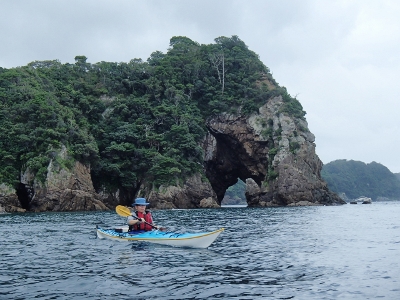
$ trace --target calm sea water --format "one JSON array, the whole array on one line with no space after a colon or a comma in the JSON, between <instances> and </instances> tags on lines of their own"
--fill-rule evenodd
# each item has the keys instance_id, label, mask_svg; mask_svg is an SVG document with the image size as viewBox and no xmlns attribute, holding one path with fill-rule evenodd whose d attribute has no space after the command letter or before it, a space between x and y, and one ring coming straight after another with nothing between
<instances>
[{"instance_id":1,"label":"calm sea water","mask_svg":"<svg viewBox=\"0 0 400 300\"><path fill-rule=\"evenodd\" d=\"M185 231L207 231L225 227L225 232L207 249L184 249L141 243L126 243L97 239L95 233L96 224L106 227L123 224L124 220L114 212L10 214L0 216L0 299L217 299L400 299L400 202L387 202L368 205L347 205L335 207L263 208L225 208L210 210L171 210L153 212L158 223L172 230Z\"/></svg>"}]
</instances>

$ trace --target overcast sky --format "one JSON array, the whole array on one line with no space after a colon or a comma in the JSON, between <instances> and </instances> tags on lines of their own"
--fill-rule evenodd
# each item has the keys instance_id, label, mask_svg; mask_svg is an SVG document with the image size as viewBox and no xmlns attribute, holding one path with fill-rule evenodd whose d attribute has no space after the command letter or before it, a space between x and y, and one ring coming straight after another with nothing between
<instances>
[{"instance_id":1,"label":"overcast sky","mask_svg":"<svg viewBox=\"0 0 400 300\"><path fill-rule=\"evenodd\" d=\"M337 159L351 159L368 163L373 161L383 164L395 173L400 172L400 82L400 0L229 0L30 0L0 0L0 67L9 68L25 65L32 61L57 59L64 63L74 63L74 56L85 55L92 64L100 61L127 62L134 58L147 59L151 53L158 50L166 53L172 36L185 36L201 44L211 44L216 37L237 35L254 51L271 71L274 78L302 103L311 132L316 136L316 152L324 164Z\"/></svg>"}]
</instances>

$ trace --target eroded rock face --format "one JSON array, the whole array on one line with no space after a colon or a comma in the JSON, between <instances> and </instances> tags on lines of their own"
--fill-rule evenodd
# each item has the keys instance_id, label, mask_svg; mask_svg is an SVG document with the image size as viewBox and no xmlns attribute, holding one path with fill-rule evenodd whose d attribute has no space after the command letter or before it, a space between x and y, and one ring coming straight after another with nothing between
<instances>
[{"instance_id":1,"label":"eroded rock face","mask_svg":"<svg viewBox=\"0 0 400 300\"><path fill-rule=\"evenodd\" d=\"M0 210L7 212L18 212L33 211L37 212L48 211L79 211L102 210L110 210L103 202L100 196L94 190L90 174L90 168L84 165L79 162L75 162L72 168L68 169L57 164L51 161L48 167L46 180L44 184L39 182L31 172L27 169L21 176L21 181L16 189L9 187L4 184L0 186ZM66 148L63 146L58 154L64 161L67 157Z\"/></svg>"},{"instance_id":2,"label":"eroded rock face","mask_svg":"<svg viewBox=\"0 0 400 300\"><path fill-rule=\"evenodd\" d=\"M220 115L209 120L207 124L209 131L204 144L206 175L218 197L218 203L221 202L227 188L235 183L238 178L246 182L246 196L248 205L254 207L271 206L323 205L342 204L346 203L334 193L328 190L327 186L320 176L322 163L315 152L314 136L308 129L307 121L292 117L280 112L283 102L281 95L272 99L259 109L259 113L248 118L225 114Z\"/></svg>"},{"instance_id":3,"label":"eroded rock face","mask_svg":"<svg viewBox=\"0 0 400 300\"><path fill-rule=\"evenodd\" d=\"M17 195L15 189L11 187L4 184L0 184L0 213L11 212L24 212L27 210L22 207Z\"/></svg>"},{"instance_id":4,"label":"eroded rock face","mask_svg":"<svg viewBox=\"0 0 400 300\"><path fill-rule=\"evenodd\" d=\"M90 169L79 162L75 162L74 167L69 171L65 169L56 170L58 168L53 168L50 164L45 185L43 186L35 184L35 194L30 204L30 210L35 211L81 211L104 210L109 210L101 200L101 198L94 190L90 174Z\"/></svg>"},{"instance_id":5,"label":"eroded rock face","mask_svg":"<svg viewBox=\"0 0 400 300\"><path fill-rule=\"evenodd\" d=\"M190 208L213 208L220 207L217 201L217 197L210 184L207 180L202 180L200 174L196 174L190 178L181 186L176 186L160 187L157 191L153 190L148 193L144 191L144 195L148 195L147 198L151 204L151 208L158 209Z\"/></svg>"}]
</instances>

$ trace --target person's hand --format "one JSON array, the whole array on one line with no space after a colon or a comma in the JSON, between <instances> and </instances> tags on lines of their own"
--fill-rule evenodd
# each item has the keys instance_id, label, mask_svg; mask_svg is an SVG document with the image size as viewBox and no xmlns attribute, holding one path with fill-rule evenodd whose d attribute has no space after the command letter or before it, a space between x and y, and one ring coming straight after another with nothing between
<instances>
[{"instance_id":1,"label":"person's hand","mask_svg":"<svg viewBox=\"0 0 400 300\"><path fill-rule=\"evenodd\" d=\"M164 232L168 231L167 230L167 229L161 226L156 226L157 230Z\"/></svg>"}]
</instances>

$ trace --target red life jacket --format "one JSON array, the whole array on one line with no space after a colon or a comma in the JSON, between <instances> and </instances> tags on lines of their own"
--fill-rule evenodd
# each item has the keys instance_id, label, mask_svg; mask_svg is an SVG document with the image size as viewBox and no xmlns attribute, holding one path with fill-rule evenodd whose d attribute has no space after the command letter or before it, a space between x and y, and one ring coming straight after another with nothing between
<instances>
[{"instance_id":1,"label":"red life jacket","mask_svg":"<svg viewBox=\"0 0 400 300\"><path fill-rule=\"evenodd\" d=\"M145 211L145 213L137 212L136 210L136 216L139 218L143 218L147 223L152 224L153 224L152 216L150 211ZM132 226L134 231L142 230L147 231L151 231L153 228L149 225L145 223L138 223Z\"/></svg>"}]
</instances>

